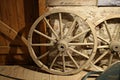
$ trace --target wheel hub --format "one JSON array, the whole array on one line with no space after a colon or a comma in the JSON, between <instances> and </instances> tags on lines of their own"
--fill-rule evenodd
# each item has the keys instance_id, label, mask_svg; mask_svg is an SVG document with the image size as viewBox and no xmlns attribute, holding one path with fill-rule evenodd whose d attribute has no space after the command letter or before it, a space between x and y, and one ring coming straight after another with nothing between
<instances>
[{"instance_id":1,"label":"wheel hub","mask_svg":"<svg viewBox=\"0 0 120 80\"><path fill-rule=\"evenodd\" d=\"M117 52L119 52L120 50L120 42L118 41L113 41L112 43L111 41L110 48L111 50Z\"/></svg>"},{"instance_id":2,"label":"wheel hub","mask_svg":"<svg viewBox=\"0 0 120 80\"><path fill-rule=\"evenodd\" d=\"M66 41L65 40L61 40L58 42L58 46L57 46L59 51L65 51L68 47L68 45Z\"/></svg>"}]
</instances>

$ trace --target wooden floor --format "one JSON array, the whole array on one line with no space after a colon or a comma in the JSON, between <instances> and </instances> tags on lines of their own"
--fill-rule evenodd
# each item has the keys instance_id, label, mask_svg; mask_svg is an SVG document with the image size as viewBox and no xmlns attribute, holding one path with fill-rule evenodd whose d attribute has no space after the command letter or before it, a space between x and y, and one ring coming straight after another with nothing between
<instances>
[{"instance_id":1,"label":"wooden floor","mask_svg":"<svg viewBox=\"0 0 120 80\"><path fill-rule=\"evenodd\" d=\"M32 70L21 66L0 66L0 80L81 80L81 78L87 73L84 71L79 73L75 75L69 76L62 76L54 75L46 73L44 73ZM91 80L96 80L94 79L88 79Z\"/></svg>"}]
</instances>

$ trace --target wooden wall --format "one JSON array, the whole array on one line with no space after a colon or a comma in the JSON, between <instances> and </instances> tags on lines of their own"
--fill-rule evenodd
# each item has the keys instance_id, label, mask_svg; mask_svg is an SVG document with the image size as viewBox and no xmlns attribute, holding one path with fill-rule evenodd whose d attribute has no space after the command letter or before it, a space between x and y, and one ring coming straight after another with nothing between
<instances>
[{"instance_id":1,"label":"wooden wall","mask_svg":"<svg viewBox=\"0 0 120 80\"><path fill-rule=\"evenodd\" d=\"M0 0L0 65L5 64L32 64L32 60L30 56L29 57L29 53L26 45L27 43L26 41L28 34L29 29L35 20L39 15L38 4L38 0Z\"/></svg>"}]
</instances>

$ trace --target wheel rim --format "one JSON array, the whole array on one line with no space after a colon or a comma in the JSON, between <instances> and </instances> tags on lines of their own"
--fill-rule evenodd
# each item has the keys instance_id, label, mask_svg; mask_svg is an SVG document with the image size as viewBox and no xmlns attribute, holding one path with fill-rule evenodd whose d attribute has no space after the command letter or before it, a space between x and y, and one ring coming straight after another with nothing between
<instances>
[{"instance_id":1,"label":"wheel rim","mask_svg":"<svg viewBox=\"0 0 120 80\"><path fill-rule=\"evenodd\" d=\"M96 52L96 37L94 29L90 26L92 25L89 26L89 23L85 22L86 21L77 15L68 11L66 11L56 10L47 13L38 18L34 23L31 28L29 32L28 40L29 42L29 47L28 47L30 54L32 58L35 62L41 69L46 71L50 73L64 75L74 74L79 72L80 71L84 68L88 66L87 64L89 63L94 56ZM40 22L42 22L48 27L45 27L45 31L43 32L39 30L41 28L38 26ZM41 50L41 48L46 50L45 53L39 52L39 47ZM34 40L34 39L37 35L37 39L41 39L42 38L44 40L38 41ZM41 60L44 58L47 57L47 63ZM88 53L89 51L89 55Z\"/></svg>"},{"instance_id":2,"label":"wheel rim","mask_svg":"<svg viewBox=\"0 0 120 80\"><path fill-rule=\"evenodd\" d=\"M119 35L120 29L120 25L119 27L120 23L120 15L116 15L114 16L110 16L101 20L96 23L96 29L98 41L97 53L93 62L93 64L96 64L93 66L99 67L98 70L99 68L104 71L105 69L111 66L111 64L113 64L115 62L120 61L120 35L119 37L120 33Z\"/></svg>"}]
</instances>

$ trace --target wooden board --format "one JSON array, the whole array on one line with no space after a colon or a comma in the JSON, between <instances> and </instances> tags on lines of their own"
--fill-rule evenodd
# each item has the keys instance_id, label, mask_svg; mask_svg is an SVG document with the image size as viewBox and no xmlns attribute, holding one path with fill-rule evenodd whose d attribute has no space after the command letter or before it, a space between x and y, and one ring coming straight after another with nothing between
<instances>
[{"instance_id":1,"label":"wooden board","mask_svg":"<svg viewBox=\"0 0 120 80\"><path fill-rule=\"evenodd\" d=\"M98 0L47 0L47 5L50 6L91 6L96 5L97 1Z\"/></svg>"},{"instance_id":2,"label":"wooden board","mask_svg":"<svg viewBox=\"0 0 120 80\"><path fill-rule=\"evenodd\" d=\"M84 71L74 75L66 76L55 75L49 74L43 72L39 72L35 70L34 71L35 67L33 66L30 67L30 66L21 67L23 66L19 66L15 65L17 66L0 66L0 80L81 80L81 79L87 72ZM94 80L94 78L92 79L87 79L90 80ZM28 67L30 68L27 68Z\"/></svg>"}]
</instances>

